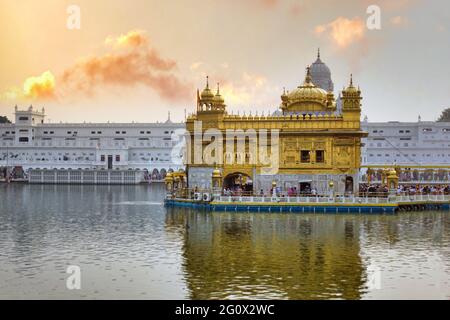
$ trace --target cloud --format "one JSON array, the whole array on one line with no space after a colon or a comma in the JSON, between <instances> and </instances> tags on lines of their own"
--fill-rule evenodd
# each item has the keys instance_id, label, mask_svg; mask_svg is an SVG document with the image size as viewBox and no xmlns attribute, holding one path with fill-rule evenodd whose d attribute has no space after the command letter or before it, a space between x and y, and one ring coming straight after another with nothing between
<instances>
[{"instance_id":1,"label":"cloud","mask_svg":"<svg viewBox=\"0 0 450 320\"><path fill-rule=\"evenodd\" d=\"M53 74L49 71L44 71L41 75L28 77L24 82L22 88L16 87L12 87L7 90L0 95L0 99L9 101L22 100L53 100L56 98L55 87L55 78Z\"/></svg>"},{"instance_id":2,"label":"cloud","mask_svg":"<svg viewBox=\"0 0 450 320\"><path fill-rule=\"evenodd\" d=\"M331 22L327 24L315 26L314 33L318 36L326 35L332 42L335 45L339 48L346 48L350 45L356 42L363 40L365 35L365 26L364 22L360 17L356 17L352 19L350 19L343 17L339 17Z\"/></svg>"},{"instance_id":3,"label":"cloud","mask_svg":"<svg viewBox=\"0 0 450 320\"><path fill-rule=\"evenodd\" d=\"M35 100L40 99L55 99L55 77L50 71L46 71L39 76L35 77L30 77L25 80L23 87L23 92L25 97Z\"/></svg>"},{"instance_id":4,"label":"cloud","mask_svg":"<svg viewBox=\"0 0 450 320\"><path fill-rule=\"evenodd\" d=\"M176 66L176 62L172 60L163 58L155 49L150 46L150 42L142 31L131 31L124 35L114 38L110 36L106 39L105 44L114 48L113 52L108 53L102 56L95 56L83 59L73 66L65 71L62 76L62 83L67 87L69 92L75 91L79 91L90 95L95 93L96 88L106 85L111 85L123 87L133 87L139 85L143 85L149 87L158 93L161 98L173 102L187 100L192 96L192 88L177 77L175 73Z\"/></svg>"},{"instance_id":5,"label":"cloud","mask_svg":"<svg viewBox=\"0 0 450 320\"><path fill-rule=\"evenodd\" d=\"M172 102L188 101L192 98L194 90L190 84L183 81L177 76L175 61L163 57L150 45L150 41L143 31L135 30L116 37L108 36L104 42L109 51L102 55L96 55L81 59L72 66L66 69L58 78L57 87L54 75L49 71L44 72L41 76L28 78L24 84L23 97L34 100L71 98L83 95L93 96L100 90L113 86L119 89L130 88L141 86L145 86L153 90L164 100ZM9 97L13 96L14 91L10 91Z\"/></svg>"}]
</instances>

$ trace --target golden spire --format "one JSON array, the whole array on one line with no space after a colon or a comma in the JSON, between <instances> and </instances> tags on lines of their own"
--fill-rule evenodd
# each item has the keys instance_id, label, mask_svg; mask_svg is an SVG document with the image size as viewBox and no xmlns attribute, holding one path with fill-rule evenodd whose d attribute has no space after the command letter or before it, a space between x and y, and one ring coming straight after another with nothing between
<instances>
[{"instance_id":1,"label":"golden spire","mask_svg":"<svg viewBox=\"0 0 450 320\"><path fill-rule=\"evenodd\" d=\"M201 99L204 101L209 101L213 99L214 95L211 91L209 87L209 76L206 76L206 86L204 90L202 91L201 95Z\"/></svg>"},{"instance_id":2,"label":"golden spire","mask_svg":"<svg viewBox=\"0 0 450 320\"><path fill-rule=\"evenodd\" d=\"M353 87L352 74L350 74L350 87Z\"/></svg>"},{"instance_id":3,"label":"golden spire","mask_svg":"<svg viewBox=\"0 0 450 320\"><path fill-rule=\"evenodd\" d=\"M310 70L310 66L307 66L306 71L307 71L306 74L304 85L311 85L312 83L312 78Z\"/></svg>"},{"instance_id":4,"label":"golden spire","mask_svg":"<svg viewBox=\"0 0 450 320\"><path fill-rule=\"evenodd\" d=\"M217 91L215 96L214 97L214 101L219 105L223 105L224 103L225 102L223 97L221 96L220 91L220 84L221 83L217 82Z\"/></svg>"}]
</instances>

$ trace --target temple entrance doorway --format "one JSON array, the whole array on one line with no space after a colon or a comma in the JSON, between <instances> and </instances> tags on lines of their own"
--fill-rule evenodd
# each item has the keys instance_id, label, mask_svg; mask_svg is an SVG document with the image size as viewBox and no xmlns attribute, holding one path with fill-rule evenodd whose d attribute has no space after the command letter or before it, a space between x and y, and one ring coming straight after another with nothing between
<instances>
[{"instance_id":1,"label":"temple entrance doorway","mask_svg":"<svg viewBox=\"0 0 450 320\"><path fill-rule=\"evenodd\" d=\"M311 192L311 182L309 181L301 181L303 182L299 182L299 190L300 194L306 195L304 194L310 194Z\"/></svg>"},{"instance_id":2,"label":"temple entrance doorway","mask_svg":"<svg viewBox=\"0 0 450 320\"><path fill-rule=\"evenodd\" d=\"M353 177L347 176L345 180L345 192L348 193L353 193L353 189L354 185L353 181Z\"/></svg>"},{"instance_id":3,"label":"temple entrance doorway","mask_svg":"<svg viewBox=\"0 0 450 320\"><path fill-rule=\"evenodd\" d=\"M251 195L253 192L253 182L250 176L243 173L235 172L237 173L232 173L227 175L224 179L223 186L225 194L230 193L229 195Z\"/></svg>"}]
</instances>

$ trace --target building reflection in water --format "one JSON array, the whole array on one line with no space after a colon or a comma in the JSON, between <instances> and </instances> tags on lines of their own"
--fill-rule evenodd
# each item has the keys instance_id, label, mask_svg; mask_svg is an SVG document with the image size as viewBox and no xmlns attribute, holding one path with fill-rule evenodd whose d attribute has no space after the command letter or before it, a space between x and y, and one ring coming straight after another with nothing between
<instances>
[{"instance_id":1,"label":"building reflection in water","mask_svg":"<svg viewBox=\"0 0 450 320\"><path fill-rule=\"evenodd\" d=\"M364 266L360 256L359 233L359 225L354 216L332 215L323 216L313 215L252 214L196 212L188 209L168 208L166 226L184 225L184 244L183 250L185 276L191 299L273 298L278 299L320 299L324 298L359 299L365 290L366 276Z\"/></svg>"}]
</instances>

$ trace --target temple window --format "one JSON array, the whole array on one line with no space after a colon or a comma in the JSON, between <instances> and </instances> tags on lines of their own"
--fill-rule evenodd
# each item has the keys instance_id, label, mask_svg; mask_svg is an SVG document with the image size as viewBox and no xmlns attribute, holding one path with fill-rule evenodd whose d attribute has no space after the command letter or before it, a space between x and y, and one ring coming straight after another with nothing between
<instances>
[{"instance_id":1,"label":"temple window","mask_svg":"<svg viewBox=\"0 0 450 320\"><path fill-rule=\"evenodd\" d=\"M310 151L306 150L302 150L301 153L301 162L304 163L309 163L310 161Z\"/></svg>"},{"instance_id":2,"label":"temple window","mask_svg":"<svg viewBox=\"0 0 450 320\"><path fill-rule=\"evenodd\" d=\"M316 162L321 163L325 162L324 161L324 150L316 150Z\"/></svg>"}]
</instances>

